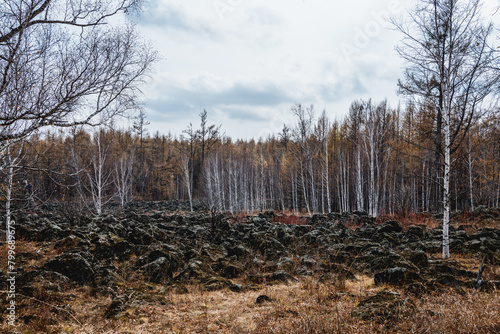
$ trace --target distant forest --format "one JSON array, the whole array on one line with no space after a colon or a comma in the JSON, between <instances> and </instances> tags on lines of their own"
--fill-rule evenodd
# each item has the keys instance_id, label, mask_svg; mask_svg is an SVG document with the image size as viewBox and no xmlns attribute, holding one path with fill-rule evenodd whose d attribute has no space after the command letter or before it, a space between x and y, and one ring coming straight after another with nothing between
<instances>
[{"instance_id":1,"label":"distant forest","mask_svg":"<svg viewBox=\"0 0 500 334\"><path fill-rule=\"evenodd\" d=\"M69 132L59 131L33 136L27 141L20 141L10 147L11 153L18 158L14 175L13 200L33 200L33 204L57 201L78 203L96 213L101 213L103 206L110 201L123 205L132 200L166 200L170 199L201 200L212 210L233 212L252 212L270 209L298 214L306 214L360 210L375 216L382 213L407 212L442 212L443 155L440 135L436 127L436 111L431 105L418 108L411 104L403 108L392 108L384 101L378 103L369 100L353 102L346 117L341 120L330 120L325 111L317 113L312 106L293 105L290 112L295 118L295 126L283 127L282 132L261 140L234 141L223 135L220 126L209 125L207 111L200 113L199 126L188 126L181 136L148 134L145 113L140 114L132 130L121 130L103 126L95 128L73 127ZM500 116L497 108L485 111L475 119L467 133L456 133L456 145L452 148L451 205L454 210L470 210L479 205L499 206L500 190Z\"/></svg>"}]
</instances>

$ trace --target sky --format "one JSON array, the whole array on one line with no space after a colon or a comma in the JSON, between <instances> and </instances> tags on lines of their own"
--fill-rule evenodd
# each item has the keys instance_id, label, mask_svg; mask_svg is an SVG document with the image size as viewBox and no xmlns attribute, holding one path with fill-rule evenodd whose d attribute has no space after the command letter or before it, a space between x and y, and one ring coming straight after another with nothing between
<instances>
[{"instance_id":1,"label":"sky","mask_svg":"<svg viewBox=\"0 0 500 334\"><path fill-rule=\"evenodd\" d=\"M386 98L393 107L398 106L397 81L402 76L404 65L394 49L402 36L387 23L387 17L402 17L413 4L415 0L355 0L351 1L307 0L147 0L141 12L132 19L140 32L159 51L160 59L155 65L150 81L143 89L149 132L171 133L178 136L192 123L195 129L199 127L199 114L206 108L209 124L221 125L221 131L234 139L260 139L280 132L284 124L291 125L295 123L291 108L297 103L307 106L313 104L318 116L324 109L331 120L341 120L347 113L352 100L372 98L376 102ZM485 17L496 20L500 14L493 14L493 8L498 5L498 0L488 0L485 4Z\"/></svg>"}]
</instances>

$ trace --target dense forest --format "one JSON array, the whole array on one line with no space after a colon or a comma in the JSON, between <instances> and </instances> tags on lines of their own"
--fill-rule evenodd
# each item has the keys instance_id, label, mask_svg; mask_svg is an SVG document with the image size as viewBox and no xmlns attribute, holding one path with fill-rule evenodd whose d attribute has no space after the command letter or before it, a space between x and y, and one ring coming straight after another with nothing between
<instances>
[{"instance_id":1,"label":"dense forest","mask_svg":"<svg viewBox=\"0 0 500 334\"><path fill-rule=\"evenodd\" d=\"M74 127L69 131L52 131L31 136L29 140L18 142L10 148L17 161L14 173L14 198L23 202L31 200L36 204L55 201L77 202L96 213L100 213L104 204L112 201L123 205L134 199L153 200L181 199L202 201L213 210L236 212L255 212L269 209L304 214L360 210L375 216L381 213L406 212L442 212L442 154L436 129L436 111L431 106L418 108L411 104L403 108L393 108L386 102L369 101L354 101L343 120L330 120L325 111L317 113L312 106L293 105L289 113L296 118L293 126L284 126L281 133L260 140L235 141L223 135L222 126L208 125L208 112L201 112L199 127L188 126L180 137L158 134L148 135L145 114L141 113L131 130L117 129L110 126L90 127ZM481 112L467 133L459 133L452 155L451 204L454 210L470 210L479 205L498 206L500 195L500 118L497 108Z\"/></svg>"}]
</instances>

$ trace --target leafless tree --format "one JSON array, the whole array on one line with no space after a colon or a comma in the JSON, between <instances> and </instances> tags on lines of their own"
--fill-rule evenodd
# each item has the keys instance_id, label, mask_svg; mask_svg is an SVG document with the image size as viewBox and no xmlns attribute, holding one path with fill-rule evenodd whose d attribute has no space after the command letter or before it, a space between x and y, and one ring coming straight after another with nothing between
<instances>
[{"instance_id":1,"label":"leafless tree","mask_svg":"<svg viewBox=\"0 0 500 334\"><path fill-rule=\"evenodd\" d=\"M295 156L299 163L301 184L303 192L304 200L309 216L312 216L316 208L314 181L313 157L315 148L309 139L313 131L314 111L314 107L303 108L299 103L292 108L292 111L298 122L294 130L293 135L294 139L297 144L297 148L295 152Z\"/></svg>"},{"instance_id":2,"label":"leafless tree","mask_svg":"<svg viewBox=\"0 0 500 334\"><path fill-rule=\"evenodd\" d=\"M407 64L404 80L398 82L401 93L413 96L421 103L431 103L436 110L435 123L436 160L438 165L443 166L442 181L444 214L443 223L443 258L449 258L449 222L451 206L450 201L450 171L452 163L452 154L461 146L469 128L480 108L480 104L497 88L500 72L493 70L498 60L497 52L489 44L489 38L493 30L492 24L484 24L480 14L481 0L423 0L410 12L408 20L401 22L394 22L397 29L405 36L397 50Z\"/></svg>"},{"instance_id":3,"label":"leafless tree","mask_svg":"<svg viewBox=\"0 0 500 334\"><path fill-rule=\"evenodd\" d=\"M107 161L109 157L109 150L110 144L104 137L105 134L103 130L99 128L94 135L94 139L93 148L96 152L92 152L91 163L89 169L86 173L89 183L88 190L92 197L92 203L97 215L101 215L103 210L103 206L111 200L112 196L109 195L109 188L113 182L112 177L112 173L107 166Z\"/></svg>"},{"instance_id":4,"label":"leafless tree","mask_svg":"<svg viewBox=\"0 0 500 334\"><path fill-rule=\"evenodd\" d=\"M144 139L148 134L147 127L150 123L146 119L147 116L143 108L140 108L136 120L133 125L134 130L139 137L139 141L140 145L139 150L139 172L138 191L142 196L144 192L145 181L144 166Z\"/></svg>"},{"instance_id":5,"label":"leafless tree","mask_svg":"<svg viewBox=\"0 0 500 334\"><path fill-rule=\"evenodd\" d=\"M38 129L49 126L68 127L80 124L96 124L107 120L111 117L134 109L139 92L139 83L144 80L157 54L149 46L141 41L132 26L110 27L108 23L111 17L130 10L137 4L137 0L23 0L19 1L3 1L0 6L0 142L26 137Z\"/></svg>"},{"instance_id":6,"label":"leafless tree","mask_svg":"<svg viewBox=\"0 0 500 334\"><path fill-rule=\"evenodd\" d=\"M15 142L13 141L6 141L0 144L0 171L5 178L4 188L3 190L5 198L5 206L6 228L11 224L12 210L12 204L14 197L13 191L14 185L14 177L19 171L21 161L24 155L23 151L24 141Z\"/></svg>"},{"instance_id":7,"label":"leafless tree","mask_svg":"<svg viewBox=\"0 0 500 334\"><path fill-rule=\"evenodd\" d=\"M117 161L115 163L114 179L114 183L116 190L117 195L120 201L120 205L123 207L130 199L132 191L132 176L134 160L134 152L128 153L123 156Z\"/></svg>"},{"instance_id":8,"label":"leafless tree","mask_svg":"<svg viewBox=\"0 0 500 334\"><path fill-rule=\"evenodd\" d=\"M179 162L184 184L185 184L188 195L190 206L190 210L193 211L193 205L192 184L191 161L190 156L188 152L185 151L180 153L180 162Z\"/></svg>"}]
</instances>

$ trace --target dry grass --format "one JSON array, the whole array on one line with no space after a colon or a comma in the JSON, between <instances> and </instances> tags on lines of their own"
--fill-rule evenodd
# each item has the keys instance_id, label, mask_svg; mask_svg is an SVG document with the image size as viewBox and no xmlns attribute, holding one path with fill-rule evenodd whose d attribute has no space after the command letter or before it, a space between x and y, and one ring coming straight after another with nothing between
<instances>
[{"instance_id":1,"label":"dry grass","mask_svg":"<svg viewBox=\"0 0 500 334\"><path fill-rule=\"evenodd\" d=\"M175 287L146 283L141 275L131 269L126 263L117 264L122 279L115 287L120 295L127 296L126 306L115 318L107 319L105 313L113 299L109 296L96 295L94 289L86 286L48 292L36 284L32 298L18 295L18 326L15 330L22 333L97 333L101 334L130 333L333 333L500 333L500 291L477 291L473 289L453 289L430 292L419 298L406 293L403 289L385 286L375 286L372 277L357 275L356 281L334 278L320 283L316 277L307 277L289 284L263 285L258 289L238 293L227 290L205 291L201 285L188 285L186 293L179 293ZM393 318L381 321L363 320L350 315L360 301L385 289L400 293L401 304ZM64 251L51 246L20 240L16 245L17 254L40 254L34 258L26 257L24 268L40 264ZM465 254L452 254L453 265L476 273L482 258ZM488 265L482 279L500 280L500 266ZM5 291L0 291L0 318L5 316ZM3 319L0 325L0 333L7 333L12 330ZM256 300L259 295L267 295L272 301L257 304ZM1 246L0 259L6 259L6 246ZM234 282L245 284L249 282L245 276ZM440 259L438 253L429 258Z\"/></svg>"},{"instance_id":2,"label":"dry grass","mask_svg":"<svg viewBox=\"0 0 500 334\"><path fill-rule=\"evenodd\" d=\"M451 289L443 293L430 293L419 299L405 294L403 290L386 287L376 287L370 277L360 275L357 281L342 281L334 280L320 283L317 279L311 277L289 284L262 286L260 290L240 293L224 290L208 292L196 285L187 286L188 293L178 294L175 289L136 281L123 288L122 292L130 296L127 306L115 319L105 319L104 314L111 301L110 297L95 297L90 288L84 287L60 293L56 296L38 296L43 299L28 298L23 300L23 305L20 311L22 316L36 316L27 324L21 324L18 329L23 333L206 333L385 333L389 332L420 333L498 333L500 329L500 291L486 293L469 290L460 293ZM395 319L381 322L365 321L352 317L351 313L359 301L384 289L399 292L404 302ZM256 300L259 295L269 296L272 300L258 305ZM0 332L10 329L4 325ZM69 304L69 308L62 307Z\"/></svg>"},{"instance_id":3,"label":"dry grass","mask_svg":"<svg viewBox=\"0 0 500 334\"><path fill-rule=\"evenodd\" d=\"M398 212L391 214L384 213L380 214L377 220L378 223L382 223L388 220L396 220L406 231L411 225L419 226L425 229L428 228L438 228L442 222L440 219L436 219L431 213L417 213L402 211L404 212ZM457 212L452 214L450 222L455 228L462 226L469 234L473 233L478 229L484 228L486 227L500 229L500 219L492 218L481 214L477 214L465 211L461 212ZM498 209L490 209L492 213L498 213Z\"/></svg>"}]
</instances>

